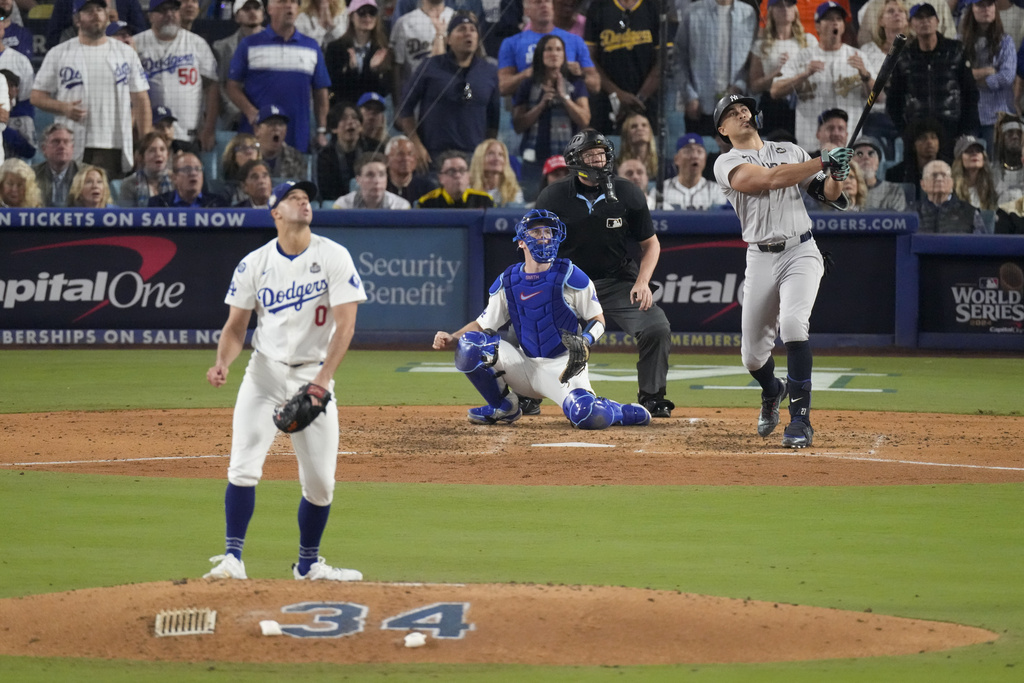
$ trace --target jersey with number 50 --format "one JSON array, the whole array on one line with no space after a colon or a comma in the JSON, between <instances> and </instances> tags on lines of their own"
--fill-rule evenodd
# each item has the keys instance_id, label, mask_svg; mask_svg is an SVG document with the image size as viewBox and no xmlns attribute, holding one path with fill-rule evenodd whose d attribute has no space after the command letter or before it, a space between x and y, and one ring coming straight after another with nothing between
<instances>
[{"instance_id":1,"label":"jersey with number 50","mask_svg":"<svg viewBox=\"0 0 1024 683\"><path fill-rule=\"evenodd\" d=\"M204 106L204 78L216 81L218 77L216 60L210 47L200 36L184 29L179 30L176 37L170 41L159 41L151 29L134 36L134 41L150 87L149 96L153 107L162 105L168 107L176 118L174 138L178 140L193 141L199 127Z\"/></svg>"},{"instance_id":2,"label":"jersey with number 50","mask_svg":"<svg viewBox=\"0 0 1024 683\"><path fill-rule=\"evenodd\" d=\"M345 303L366 301L367 297L351 256L346 248L324 237L313 234L308 248L296 257L288 256L279 250L277 238L247 255L236 268L225 302L231 306L256 311L258 320L252 343L253 348L275 361L292 364L323 361L334 327L333 307Z\"/></svg>"}]
</instances>

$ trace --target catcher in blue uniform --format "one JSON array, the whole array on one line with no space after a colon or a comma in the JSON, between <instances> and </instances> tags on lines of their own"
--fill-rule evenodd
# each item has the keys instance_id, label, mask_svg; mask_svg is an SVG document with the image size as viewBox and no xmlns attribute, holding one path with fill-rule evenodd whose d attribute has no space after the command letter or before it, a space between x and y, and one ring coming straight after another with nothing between
<instances>
[{"instance_id":1,"label":"catcher in blue uniform","mask_svg":"<svg viewBox=\"0 0 1024 683\"><path fill-rule=\"evenodd\" d=\"M513 423L522 416L517 394L544 397L557 402L573 425L581 429L603 429L615 424L648 425L652 416L641 404L622 404L594 395L586 368L590 346L604 333L604 316L591 279L568 260L556 258L559 246L565 237L565 226L555 213L544 210L530 210L517 225L515 238L525 260L506 269L490 288L488 305L478 318L454 333L437 331L432 348L440 350L455 347L455 363L488 403L468 411L469 421L480 424ZM522 345L518 348L501 339L495 332L509 321Z\"/></svg>"}]
</instances>

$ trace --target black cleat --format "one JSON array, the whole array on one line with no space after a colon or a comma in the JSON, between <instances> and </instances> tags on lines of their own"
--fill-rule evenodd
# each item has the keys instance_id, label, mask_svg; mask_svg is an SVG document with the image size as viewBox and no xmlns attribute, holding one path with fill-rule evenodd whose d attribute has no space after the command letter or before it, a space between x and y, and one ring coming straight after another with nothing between
<instances>
[{"instance_id":1,"label":"black cleat","mask_svg":"<svg viewBox=\"0 0 1024 683\"><path fill-rule=\"evenodd\" d=\"M650 412L652 418L667 418L671 417L671 412L675 407L674 403L666 399L648 399L640 403Z\"/></svg>"},{"instance_id":2,"label":"black cleat","mask_svg":"<svg viewBox=\"0 0 1024 683\"><path fill-rule=\"evenodd\" d=\"M782 446L785 447L798 449L808 447L812 445L813 435L813 430L810 424L802 420L794 420L786 427L782 441Z\"/></svg>"},{"instance_id":3,"label":"black cleat","mask_svg":"<svg viewBox=\"0 0 1024 683\"><path fill-rule=\"evenodd\" d=\"M769 436L780 422L779 406L786 396L788 392L788 386L786 382L776 378L776 382L781 385L776 393L767 396L762 392L762 404L758 420L757 431L760 437L765 437Z\"/></svg>"},{"instance_id":4,"label":"black cleat","mask_svg":"<svg viewBox=\"0 0 1024 683\"><path fill-rule=\"evenodd\" d=\"M524 416L534 416L540 414L540 405L543 399L520 396L519 399L519 406Z\"/></svg>"}]
</instances>

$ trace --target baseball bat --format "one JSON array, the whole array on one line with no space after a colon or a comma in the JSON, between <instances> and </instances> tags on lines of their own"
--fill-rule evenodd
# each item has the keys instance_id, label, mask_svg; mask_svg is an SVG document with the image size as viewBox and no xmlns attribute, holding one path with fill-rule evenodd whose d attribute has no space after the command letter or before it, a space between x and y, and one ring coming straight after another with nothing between
<instances>
[{"instance_id":1,"label":"baseball bat","mask_svg":"<svg viewBox=\"0 0 1024 683\"><path fill-rule=\"evenodd\" d=\"M855 127L848 144L852 144L857 138L873 105L890 78L899 57L907 41L906 35L900 33L893 41L892 45L880 68L872 89L867 99L866 104Z\"/></svg>"}]
</instances>

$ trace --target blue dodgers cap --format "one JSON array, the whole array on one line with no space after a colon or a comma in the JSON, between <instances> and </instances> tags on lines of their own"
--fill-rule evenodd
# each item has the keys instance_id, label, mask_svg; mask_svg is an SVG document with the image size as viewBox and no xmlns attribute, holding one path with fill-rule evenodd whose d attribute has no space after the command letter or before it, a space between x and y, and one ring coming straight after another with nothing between
<instances>
[{"instance_id":1,"label":"blue dodgers cap","mask_svg":"<svg viewBox=\"0 0 1024 683\"><path fill-rule=\"evenodd\" d=\"M74 0L73 5L73 13L77 13L81 11L86 5L91 3L99 5L106 9L108 4L103 0Z\"/></svg>"},{"instance_id":2,"label":"blue dodgers cap","mask_svg":"<svg viewBox=\"0 0 1024 683\"><path fill-rule=\"evenodd\" d=\"M380 94L376 92L367 92L360 97L357 103L358 108L374 102L379 105L382 109L385 108L385 98Z\"/></svg>"},{"instance_id":3,"label":"blue dodgers cap","mask_svg":"<svg viewBox=\"0 0 1024 683\"><path fill-rule=\"evenodd\" d=\"M300 190L305 191L311 201L318 195L318 188L314 183L307 181L287 181L276 186L268 200L268 208L272 209L290 193L294 190Z\"/></svg>"},{"instance_id":4,"label":"blue dodgers cap","mask_svg":"<svg viewBox=\"0 0 1024 683\"><path fill-rule=\"evenodd\" d=\"M126 31L131 35L135 35L135 29L126 22L121 20L115 22L111 22L107 27L105 31L106 36L111 37L122 31Z\"/></svg>"},{"instance_id":5,"label":"blue dodgers cap","mask_svg":"<svg viewBox=\"0 0 1024 683\"><path fill-rule=\"evenodd\" d=\"M257 124L262 123L268 119L274 117L278 117L282 118L287 122L290 120L286 113L279 107L273 104L265 104L259 108L257 120Z\"/></svg>"},{"instance_id":6,"label":"blue dodgers cap","mask_svg":"<svg viewBox=\"0 0 1024 683\"><path fill-rule=\"evenodd\" d=\"M930 17L937 17L937 13L934 7L928 3L918 3L909 9L909 17L912 18L919 17L923 18Z\"/></svg>"},{"instance_id":7,"label":"blue dodgers cap","mask_svg":"<svg viewBox=\"0 0 1024 683\"><path fill-rule=\"evenodd\" d=\"M697 144L703 148L704 145L702 136L695 133L688 133L678 137L676 148L677 151L690 144Z\"/></svg>"},{"instance_id":8,"label":"blue dodgers cap","mask_svg":"<svg viewBox=\"0 0 1024 683\"><path fill-rule=\"evenodd\" d=\"M817 22L822 20L826 13L832 10L837 10L842 14L844 21L848 19L848 15L845 9L840 5L832 0L828 0L827 2L823 2L816 8L814 21Z\"/></svg>"}]
</instances>

